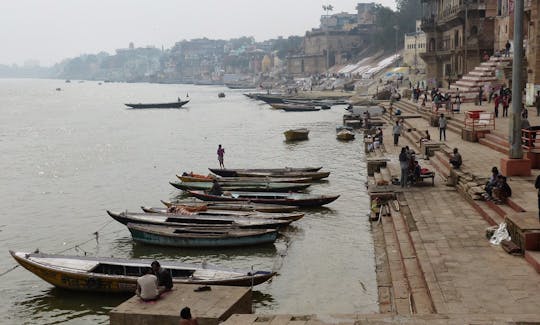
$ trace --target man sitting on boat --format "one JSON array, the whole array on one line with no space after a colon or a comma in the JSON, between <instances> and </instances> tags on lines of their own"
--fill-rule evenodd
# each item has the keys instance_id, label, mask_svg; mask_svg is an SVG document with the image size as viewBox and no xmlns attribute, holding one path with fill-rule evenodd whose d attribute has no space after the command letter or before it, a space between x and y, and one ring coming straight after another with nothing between
<instances>
[{"instance_id":1,"label":"man sitting on boat","mask_svg":"<svg viewBox=\"0 0 540 325\"><path fill-rule=\"evenodd\" d=\"M213 181L213 184L210 190L209 189L209 194L219 196L223 194L223 192L219 183L215 178Z\"/></svg>"},{"instance_id":2,"label":"man sitting on boat","mask_svg":"<svg viewBox=\"0 0 540 325\"><path fill-rule=\"evenodd\" d=\"M151 266L153 273L157 278L158 282L158 288L159 294L160 294L166 291L170 291L171 290L173 286L172 279L170 272L162 268L161 267L159 262L157 261L152 261Z\"/></svg>"},{"instance_id":3,"label":"man sitting on boat","mask_svg":"<svg viewBox=\"0 0 540 325\"><path fill-rule=\"evenodd\" d=\"M137 283L136 294L139 297L144 301L150 301L158 299L160 293L158 289L158 281L157 277L153 273L152 269L148 268L145 274L137 279Z\"/></svg>"}]
</instances>

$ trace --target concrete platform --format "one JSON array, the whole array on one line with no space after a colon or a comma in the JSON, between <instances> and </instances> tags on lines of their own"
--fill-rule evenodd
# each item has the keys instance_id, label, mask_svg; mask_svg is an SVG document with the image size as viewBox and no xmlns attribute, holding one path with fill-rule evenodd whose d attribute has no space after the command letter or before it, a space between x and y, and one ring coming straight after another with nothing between
<instances>
[{"instance_id":1,"label":"concrete platform","mask_svg":"<svg viewBox=\"0 0 540 325\"><path fill-rule=\"evenodd\" d=\"M152 302L144 302L136 295L115 308L110 313L110 325L143 325L158 324L162 325L171 324L177 325L180 320L180 310L186 306L190 308L193 316L197 318L200 325L213 325L224 321L233 314L250 314L252 311L251 288L222 286L211 286L211 291L194 292L200 285L180 285L176 284L172 291L164 293L159 300Z\"/></svg>"}]
</instances>

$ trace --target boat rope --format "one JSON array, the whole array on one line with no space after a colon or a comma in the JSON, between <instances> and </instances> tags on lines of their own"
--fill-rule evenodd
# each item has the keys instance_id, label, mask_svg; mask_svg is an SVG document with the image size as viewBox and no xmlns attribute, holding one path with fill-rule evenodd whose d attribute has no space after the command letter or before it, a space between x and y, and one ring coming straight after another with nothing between
<instances>
[{"instance_id":1,"label":"boat rope","mask_svg":"<svg viewBox=\"0 0 540 325\"><path fill-rule=\"evenodd\" d=\"M91 234L92 236L91 238L62 250L55 253L56 254L60 254L73 249L76 251L80 250L81 251L85 254L85 256L90 253L81 248L80 246L85 244L94 240L98 243L99 243L98 238L99 240L100 231L104 229L104 228L113 221L115 220L111 219L104 224L96 231ZM16 264L0 274L0 277L5 275L12 271L21 265L17 264ZM117 230L109 233L101 234L103 235L107 235L117 233L123 231L121 230ZM40 251L36 250L36 253Z\"/></svg>"},{"instance_id":2,"label":"boat rope","mask_svg":"<svg viewBox=\"0 0 540 325\"><path fill-rule=\"evenodd\" d=\"M18 267L19 267L18 263L17 265L15 265L9 269L1 273L0 272L0 277L5 275L12 271Z\"/></svg>"}]
</instances>

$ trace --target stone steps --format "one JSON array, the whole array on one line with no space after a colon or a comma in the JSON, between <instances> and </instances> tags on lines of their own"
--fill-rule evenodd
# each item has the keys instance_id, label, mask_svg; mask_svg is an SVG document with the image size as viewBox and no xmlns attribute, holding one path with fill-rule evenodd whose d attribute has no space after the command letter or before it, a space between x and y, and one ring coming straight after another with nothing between
<instances>
[{"instance_id":1,"label":"stone steps","mask_svg":"<svg viewBox=\"0 0 540 325\"><path fill-rule=\"evenodd\" d=\"M479 138L478 141L479 143L492 149L496 151L500 152L504 154L508 154L509 150L508 143L504 144L503 140L495 135L487 134L486 133L485 138Z\"/></svg>"}]
</instances>

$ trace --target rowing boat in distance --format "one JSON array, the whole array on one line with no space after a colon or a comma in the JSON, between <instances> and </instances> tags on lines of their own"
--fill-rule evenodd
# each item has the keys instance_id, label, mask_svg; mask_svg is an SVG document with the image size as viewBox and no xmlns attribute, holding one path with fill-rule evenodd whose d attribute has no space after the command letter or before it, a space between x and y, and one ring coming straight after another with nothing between
<instances>
[{"instance_id":1,"label":"rowing boat in distance","mask_svg":"<svg viewBox=\"0 0 540 325\"><path fill-rule=\"evenodd\" d=\"M277 239L278 231L275 229L245 229L234 227L175 227L152 225L136 224L128 223L127 226L131 234L134 241L146 244L187 248L222 248L268 244L273 243Z\"/></svg>"},{"instance_id":2,"label":"rowing boat in distance","mask_svg":"<svg viewBox=\"0 0 540 325\"><path fill-rule=\"evenodd\" d=\"M296 221L300 219L304 216L304 213L299 212L283 213L273 213L254 211L245 211L223 210L208 210L195 212L191 212L180 206L177 208L153 207L141 206L142 211L149 213L180 215L196 216L219 217L228 217L233 218L237 217L253 219L268 219L292 221Z\"/></svg>"},{"instance_id":3,"label":"rowing boat in distance","mask_svg":"<svg viewBox=\"0 0 540 325\"><path fill-rule=\"evenodd\" d=\"M286 141L299 141L308 140L309 130L306 128L300 128L296 129L290 129L284 132L284 135L286 139Z\"/></svg>"},{"instance_id":4,"label":"rowing boat in distance","mask_svg":"<svg viewBox=\"0 0 540 325\"><path fill-rule=\"evenodd\" d=\"M133 109L142 109L163 108L180 108L189 102L189 100L183 101L178 100L180 101L175 102L161 103L130 103L124 104L127 106Z\"/></svg>"},{"instance_id":5,"label":"rowing boat in distance","mask_svg":"<svg viewBox=\"0 0 540 325\"><path fill-rule=\"evenodd\" d=\"M273 173L296 172L316 172L323 168L321 167L303 167L299 168L291 167L287 167L283 168L266 168L244 169L229 169L209 168L210 171L215 174L224 177L239 177L238 173Z\"/></svg>"},{"instance_id":6,"label":"rowing boat in distance","mask_svg":"<svg viewBox=\"0 0 540 325\"><path fill-rule=\"evenodd\" d=\"M202 177L197 175L192 176L190 175L176 175L181 181L186 182L209 182L215 179L221 184L236 183L256 182L265 183L308 183L312 181L312 178L303 178L297 177L285 178L263 177L222 177L213 175L207 176Z\"/></svg>"},{"instance_id":7,"label":"rowing boat in distance","mask_svg":"<svg viewBox=\"0 0 540 325\"><path fill-rule=\"evenodd\" d=\"M208 200L213 201L247 201L257 203L265 203L276 204L293 205L301 207L318 207L335 201L339 196L316 195L299 193L278 193L256 192L229 192L228 195L212 195L202 191L186 191L191 195L204 201Z\"/></svg>"},{"instance_id":8,"label":"rowing boat in distance","mask_svg":"<svg viewBox=\"0 0 540 325\"><path fill-rule=\"evenodd\" d=\"M232 202L216 201L217 202L208 201L203 202L197 201L191 201L169 202L161 200L161 203L168 207L182 207L195 208L204 207L207 212L217 210L252 212L254 211L268 213L283 213L292 212L297 210L297 206L292 206L268 204L259 204L248 202Z\"/></svg>"},{"instance_id":9,"label":"rowing boat in distance","mask_svg":"<svg viewBox=\"0 0 540 325\"><path fill-rule=\"evenodd\" d=\"M204 215L189 215L165 213L140 213L126 212L116 213L108 211L106 212L115 220L125 225L129 223L145 224L169 226L180 227L202 227L206 226L213 227L236 227L244 229L273 229L287 227L293 220L266 219L262 218L253 218L238 216L224 216L216 215L212 216Z\"/></svg>"},{"instance_id":10,"label":"rowing boat in distance","mask_svg":"<svg viewBox=\"0 0 540 325\"><path fill-rule=\"evenodd\" d=\"M59 288L82 291L112 293L135 293L137 278L145 274L147 268L149 268L153 260L81 256L60 255L41 253L31 253L10 251L11 255L19 264L45 281ZM272 271L256 271L228 270L209 265L201 266L173 261L160 260L161 266L171 274L173 283L182 284L220 285L241 286L251 286L252 282L256 285L265 282L276 274Z\"/></svg>"},{"instance_id":11,"label":"rowing boat in distance","mask_svg":"<svg viewBox=\"0 0 540 325\"><path fill-rule=\"evenodd\" d=\"M263 192L287 192L304 190L312 184L306 183L226 183L220 186L223 191L240 191ZM168 182L173 186L181 190L202 190L207 191L211 189L214 183L210 182Z\"/></svg>"}]
</instances>

